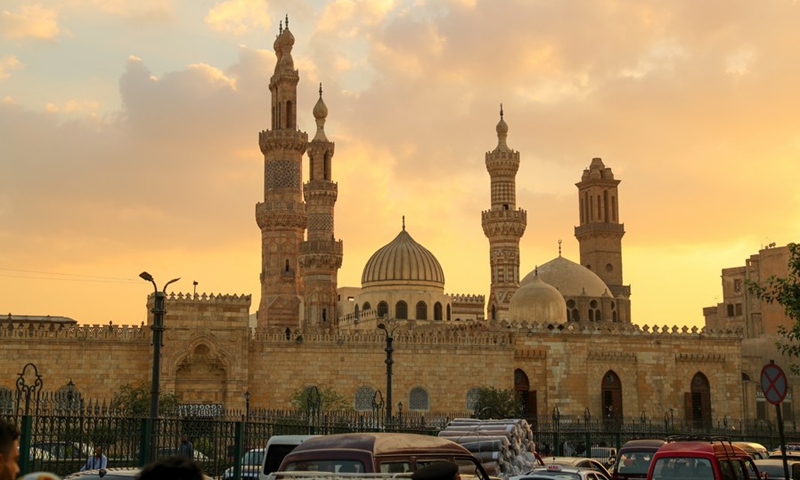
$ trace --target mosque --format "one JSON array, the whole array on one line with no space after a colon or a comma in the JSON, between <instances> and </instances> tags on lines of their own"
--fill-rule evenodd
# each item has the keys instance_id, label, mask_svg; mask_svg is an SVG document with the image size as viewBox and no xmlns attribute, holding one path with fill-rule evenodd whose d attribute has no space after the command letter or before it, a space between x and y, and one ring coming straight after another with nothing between
<instances>
[{"instance_id":1,"label":"mosque","mask_svg":"<svg viewBox=\"0 0 800 480\"><path fill-rule=\"evenodd\" d=\"M384 345L390 335L394 342L393 397L408 410L423 412L465 412L475 408L476 391L482 387L513 388L523 400L525 416L548 415L555 410L565 417L670 419L708 425L722 420L769 419L757 380L765 359L775 357L774 340L778 325L787 321L746 295L741 286L744 278L762 279L787 257L785 247L758 252L745 267L723 270L724 303L705 309L706 328L637 325L631 316L631 287L623 282L622 239L626 231L619 217L619 181L599 157L592 159L577 181L579 221L574 233L580 245L579 263L559 256L521 276L519 243L527 226L527 213L516 205L516 177L521 155L507 145L508 130L501 107L496 146L485 154L491 204L480 216L489 245L490 295L445 294L445 273L435 256L403 227L394 239L376 251L364 266L360 287L339 287L337 277L344 253L344 242L335 238L334 223L338 186L333 176L334 144L324 133L328 112L321 91L313 112L317 129L312 139L297 126L297 87L300 77L292 58L294 39L286 21L273 44L277 60L270 82L271 126L257 136L264 159L264 198L254 209L262 240L260 303L252 322L250 295L174 293L167 296L163 356L160 367L161 391L177 393L184 405L244 408L245 397L252 408L287 408L293 392L313 386L331 388L351 399L356 410L370 410L373 395L386 386ZM57 398L106 398L127 382L150 381L152 312L146 325L75 325L52 318L40 319L9 315L0 326L0 406L11 396L21 366L34 362ZM784 405L784 419L794 419L792 395ZM304 154L308 154L308 181L303 183ZM94 361L99 358L114 358L114 363Z\"/></svg>"}]
</instances>

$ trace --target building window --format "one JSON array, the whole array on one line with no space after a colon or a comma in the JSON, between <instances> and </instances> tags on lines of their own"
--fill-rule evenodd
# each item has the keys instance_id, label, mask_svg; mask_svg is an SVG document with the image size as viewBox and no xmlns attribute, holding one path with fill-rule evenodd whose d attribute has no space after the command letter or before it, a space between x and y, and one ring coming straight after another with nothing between
<instances>
[{"instance_id":1,"label":"building window","mask_svg":"<svg viewBox=\"0 0 800 480\"><path fill-rule=\"evenodd\" d=\"M590 322L593 322L594 320L594 311L593 309L589 309L588 314L588 318Z\"/></svg>"},{"instance_id":2,"label":"building window","mask_svg":"<svg viewBox=\"0 0 800 480\"><path fill-rule=\"evenodd\" d=\"M579 310L577 309L573 309L572 312L571 317L572 321L576 321L576 322L580 320Z\"/></svg>"},{"instance_id":3,"label":"building window","mask_svg":"<svg viewBox=\"0 0 800 480\"><path fill-rule=\"evenodd\" d=\"M742 280L737 278L738 279L734 279L734 291L738 293L739 292L741 292Z\"/></svg>"},{"instance_id":4,"label":"building window","mask_svg":"<svg viewBox=\"0 0 800 480\"><path fill-rule=\"evenodd\" d=\"M451 320L451 306L448 304L446 308L446 320L449 321Z\"/></svg>"},{"instance_id":5,"label":"building window","mask_svg":"<svg viewBox=\"0 0 800 480\"><path fill-rule=\"evenodd\" d=\"M428 393L426 390L421 387L416 387L411 390L409 400L409 410L420 411L425 411L430 410L430 407Z\"/></svg>"},{"instance_id":6,"label":"building window","mask_svg":"<svg viewBox=\"0 0 800 480\"><path fill-rule=\"evenodd\" d=\"M427 309L427 305L425 302L421 301L417 303L416 308L416 319L421 320L427 320L428 318Z\"/></svg>"},{"instance_id":7,"label":"building window","mask_svg":"<svg viewBox=\"0 0 800 480\"><path fill-rule=\"evenodd\" d=\"M408 308L406 302L401 300L396 303L395 310L395 318L400 319L408 319Z\"/></svg>"},{"instance_id":8,"label":"building window","mask_svg":"<svg viewBox=\"0 0 800 480\"><path fill-rule=\"evenodd\" d=\"M388 315L388 303L384 301L382 301L378 304L377 313L379 318L384 317Z\"/></svg>"},{"instance_id":9,"label":"building window","mask_svg":"<svg viewBox=\"0 0 800 480\"><path fill-rule=\"evenodd\" d=\"M742 305L741 303L737 303L736 305L735 303L735 315L737 316L741 316L742 314Z\"/></svg>"},{"instance_id":10,"label":"building window","mask_svg":"<svg viewBox=\"0 0 800 480\"><path fill-rule=\"evenodd\" d=\"M727 304L727 316L729 317L733 317L734 315L734 305L732 304Z\"/></svg>"},{"instance_id":11,"label":"building window","mask_svg":"<svg viewBox=\"0 0 800 480\"><path fill-rule=\"evenodd\" d=\"M372 410L372 402L375 394L375 390L368 386L362 386L357 389L355 396L355 411L368 411Z\"/></svg>"},{"instance_id":12,"label":"building window","mask_svg":"<svg viewBox=\"0 0 800 480\"><path fill-rule=\"evenodd\" d=\"M369 302L364 302L363 307L362 305L362 310L365 311L370 310L371 308L371 306Z\"/></svg>"},{"instance_id":13,"label":"building window","mask_svg":"<svg viewBox=\"0 0 800 480\"><path fill-rule=\"evenodd\" d=\"M782 418L784 422L793 422L794 418L792 406L792 394L791 390L789 390L781 404L782 408Z\"/></svg>"},{"instance_id":14,"label":"building window","mask_svg":"<svg viewBox=\"0 0 800 480\"><path fill-rule=\"evenodd\" d=\"M762 390L759 385L756 389L756 420L767 421L767 402Z\"/></svg>"},{"instance_id":15,"label":"building window","mask_svg":"<svg viewBox=\"0 0 800 480\"><path fill-rule=\"evenodd\" d=\"M437 302L436 302L434 306L434 320L439 321L443 320L442 319L442 307L441 303Z\"/></svg>"}]
</instances>

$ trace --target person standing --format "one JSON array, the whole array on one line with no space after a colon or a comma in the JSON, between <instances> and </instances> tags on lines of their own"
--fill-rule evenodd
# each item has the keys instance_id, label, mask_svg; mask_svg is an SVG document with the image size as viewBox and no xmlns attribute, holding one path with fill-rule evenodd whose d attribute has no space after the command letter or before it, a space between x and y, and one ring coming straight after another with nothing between
<instances>
[{"instance_id":1,"label":"person standing","mask_svg":"<svg viewBox=\"0 0 800 480\"><path fill-rule=\"evenodd\" d=\"M0 480L15 480L20 471L18 464L19 452L19 441L20 433L15 425L5 420L0 420Z\"/></svg>"},{"instance_id":2,"label":"person standing","mask_svg":"<svg viewBox=\"0 0 800 480\"><path fill-rule=\"evenodd\" d=\"M102 446L96 446L94 455L90 456L80 470L82 471L87 470L99 470L107 468L107 458L102 452Z\"/></svg>"},{"instance_id":3,"label":"person standing","mask_svg":"<svg viewBox=\"0 0 800 480\"><path fill-rule=\"evenodd\" d=\"M181 443L178 448L178 454L187 458L194 459L194 450L192 442L189 439L187 434L183 434Z\"/></svg>"}]
</instances>

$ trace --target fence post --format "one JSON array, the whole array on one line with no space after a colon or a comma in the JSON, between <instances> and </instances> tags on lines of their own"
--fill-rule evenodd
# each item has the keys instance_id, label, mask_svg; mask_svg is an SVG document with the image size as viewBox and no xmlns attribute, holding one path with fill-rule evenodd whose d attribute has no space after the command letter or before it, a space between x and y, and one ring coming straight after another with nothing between
<instances>
[{"instance_id":1,"label":"fence post","mask_svg":"<svg viewBox=\"0 0 800 480\"><path fill-rule=\"evenodd\" d=\"M19 462L21 474L24 475L30 472L30 451L32 427L32 416L25 414L27 415L22 416L20 431L21 429L20 442L20 455Z\"/></svg>"},{"instance_id":2,"label":"fence post","mask_svg":"<svg viewBox=\"0 0 800 480\"><path fill-rule=\"evenodd\" d=\"M141 419L140 426L140 442L138 463L140 468L150 462L150 458L152 435L152 418Z\"/></svg>"},{"instance_id":3,"label":"fence post","mask_svg":"<svg viewBox=\"0 0 800 480\"><path fill-rule=\"evenodd\" d=\"M237 421L235 424L235 429L234 460L234 467L233 478L237 480L241 478L241 460L244 455L243 446L243 425L242 421Z\"/></svg>"}]
</instances>

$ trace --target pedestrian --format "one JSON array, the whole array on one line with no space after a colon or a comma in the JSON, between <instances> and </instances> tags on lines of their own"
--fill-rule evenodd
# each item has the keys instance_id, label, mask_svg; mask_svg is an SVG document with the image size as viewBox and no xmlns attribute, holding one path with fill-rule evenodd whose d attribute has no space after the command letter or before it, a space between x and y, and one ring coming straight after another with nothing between
<instances>
[{"instance_id":1,"label":"pedestrian","mask_svg":"<svg viewBox=\"0 0 800 480\"><path fill-rule=\"evenodd\" d=\"M160 459L153 463L146 465L136 477L139 480L205 480L201 466L196 462L190 458L182 456L173 456Z\"/></svg>"},{"instance_id":2,"label":"pedestrian","mask_svg":"<svg viewBox=\"0 0 800 480\"><path fill-rule=\"evenodd\" d=\"M87 470L105 470L107 467L107 458L102 452L102 447L96 445L94 455L90 456L80 470L82 471Z\"/></svg>"},{"instance_id":3,"label":"pedestrian","mask_svg":"<svg viewBox=\"0 0 800 480\"><path fill-rule=\"evenodd\" d=\"M178 455L179 455L192 459L194 458L194 450L193 445L189 438L187 434L183 434L181 443L178 448Z\"/></svg>"},{"instance_id":4,"label":"pedestrian","mask_svg":"<svg viewBox=\"0 0 800 480\"><path fill-rule=\"evenodd\" d=\"M0 419L0 480L15 480L20 470L18 465L20 432L14 424Z\"/></svg>"}]
</instances>

